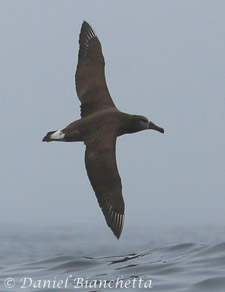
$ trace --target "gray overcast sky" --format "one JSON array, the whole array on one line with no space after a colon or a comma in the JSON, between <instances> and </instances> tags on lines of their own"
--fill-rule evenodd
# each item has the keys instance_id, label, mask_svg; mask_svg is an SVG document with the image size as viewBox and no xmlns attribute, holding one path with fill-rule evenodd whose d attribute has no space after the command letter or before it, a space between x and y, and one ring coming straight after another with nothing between
<instances>
[{"instance_id":1,"label":"gray overcast sky","mask_svg":"<svg viewBox=\"0 0 225 292\"><path fill-rule=\"evenodd\" d=\"M87 224L95 222L102 228L106 225L87 177L84 165L84 145L80 143L42 143L41 139L49 130L56 130L79 118L79 101L75 93L74 74L77 62L79 32L83 20L87 20L96 32L101 42L106 62L106 77L110 92L118 108L129 113L143 114L160 126L165 127L165 134L148 131L119 138L117 142L117 161L123 184L123 192L126 205L126 224L147 224L151 229L151 225L182 224L225 224L225 100L224 96L225 8L225 1L153 1L147 0L125 1L1 1L0 19L1 41L0 53L1 67L0 105L1 135L1 186L0 223L73 224L80 222Z\"/></svg>"}]
</instances>

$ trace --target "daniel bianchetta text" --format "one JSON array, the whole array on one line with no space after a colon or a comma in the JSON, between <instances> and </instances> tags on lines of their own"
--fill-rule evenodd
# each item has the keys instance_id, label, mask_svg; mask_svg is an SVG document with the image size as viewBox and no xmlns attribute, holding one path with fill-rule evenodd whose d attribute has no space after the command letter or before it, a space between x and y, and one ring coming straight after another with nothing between
<instances>
[{"instance_id":1,"label":"daniel bianchetta text","mask_svg":"<svg viewBox=\"0 0 225 292\"><path fill-rule=\"evenodd\" d=\"M47 289L51 289L56 288L61 289L72 288L79 289L77 288L97 289L101 288L110 289L125 289L134 288L138 289L143 288L148 289L153 287L152 280L144 279L140 277L138 278L124 279L123 276L119 276L118 278L111 280L102 279L102 280L89 279L89 277L74 277L73 275L69 275L64 279L58 279L55 277L52 279L33 279L30 277L24 277L16 281L14 278L9 278L5 279L4 284L6 288L12 288L18 285L20 288Z\"/></svg>"}]
</instances>

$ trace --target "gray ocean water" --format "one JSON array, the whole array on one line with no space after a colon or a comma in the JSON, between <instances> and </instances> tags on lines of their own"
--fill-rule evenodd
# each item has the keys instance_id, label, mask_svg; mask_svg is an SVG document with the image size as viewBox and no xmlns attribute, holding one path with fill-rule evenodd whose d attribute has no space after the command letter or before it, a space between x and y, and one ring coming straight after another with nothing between
<instances>
[{"instance_id":1,"label":"gray ocean water","mask_svg":"<svg viewBox=\"0 0 225 292\"><path fill-rule=\"evenodd\" d=\"M127 291L169 291L174 292L191 291L195 292L208 291L225 291L225 227L143 227L125 226L126 230L119 241L108 232L98 227L79 226L59 227L13 226L1 226L0 235L0 291L103 291L107 290L114 291L118 290Z\"/></svg>"}]
</instances>

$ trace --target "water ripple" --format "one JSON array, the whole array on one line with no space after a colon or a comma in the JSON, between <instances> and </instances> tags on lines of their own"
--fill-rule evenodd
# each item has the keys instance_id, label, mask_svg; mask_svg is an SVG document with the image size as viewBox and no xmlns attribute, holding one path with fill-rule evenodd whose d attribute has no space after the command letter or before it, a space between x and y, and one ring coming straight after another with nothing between
<instances>
[{"instance_id":1,"label":"water ripple","mask_svg":"<svg viewBox=\"0 0 225 292\"><path fill-rule=\"evenodd\" d=\"M185 242L174 244L170 244L158 243L150 248L136 247L127 248L127 253L122 250L113 250L109 242L107 256L102 256L100 251L96 252L86 250L86 252L80 252L75 248L68 249L60 241L61 250L55 245L55 256L53 252L49 258L45 255L50 253L48 249L46 254L40 249L37 257L32 253L32 259L29 260L30 255L25 257L26 253L22 248L23 245L17 247L18 255L21 251L22 256L18 257L15 263L8 263L8 258L1 263L0 292L6 291L4 285L4 280L9 277L13 277L16 281L18 287L20 279L24 277L31 277L33 281L50 279L53 282L60 279L65 281L69 277L68 282L71 288L61 291L73 291L74 278L82 277L88 281L96 281L99 283L104 280L108 283L112 280L120 279L133 281L144 280L152 280L153 287L150 291L192 292L210 291L213 292L225 292L225 241L220 243L211 243ZM80 288L78 291L106 291L103 288L95 289ZM40 246L34 240L32 250L36 250ZM39 291L50 291L50 289L40 287ZM38 291L30 286L26 291ZM125 291L137 291L133 288L129 288ZM143 287L137 290L146 291ZM71 239L71 247L75 243ZM54 244L58 241L55 237ZM20 243L24 242L20 237ZM46 246L49 244L46 238ZM67 253L61 254L67 249ZM93 248L93 246L88 246L88 248ZM22 291L13 289L12 291ZM10 256L10 249L8 253Z\"/></svg>"}]
</instances>

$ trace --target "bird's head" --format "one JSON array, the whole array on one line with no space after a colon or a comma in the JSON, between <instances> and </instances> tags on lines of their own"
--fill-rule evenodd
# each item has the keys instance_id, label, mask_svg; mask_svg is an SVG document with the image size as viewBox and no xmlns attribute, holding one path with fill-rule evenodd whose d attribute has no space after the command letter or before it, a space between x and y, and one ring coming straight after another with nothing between
<instances>
[{"instance_id":1,"label":"bird's head","mask_svg":"<svg viewBox=\"0 0 225 292\"><path fill-rule=\"evenodd\" d=\"M139 132L140 131L149 129L151 130L155 130L161 133L164 133L164 129L156 125L147 118L143 116L136 115L134 116L133 117L133 128L135 132Z\"/></svg>"}]
</instances>

